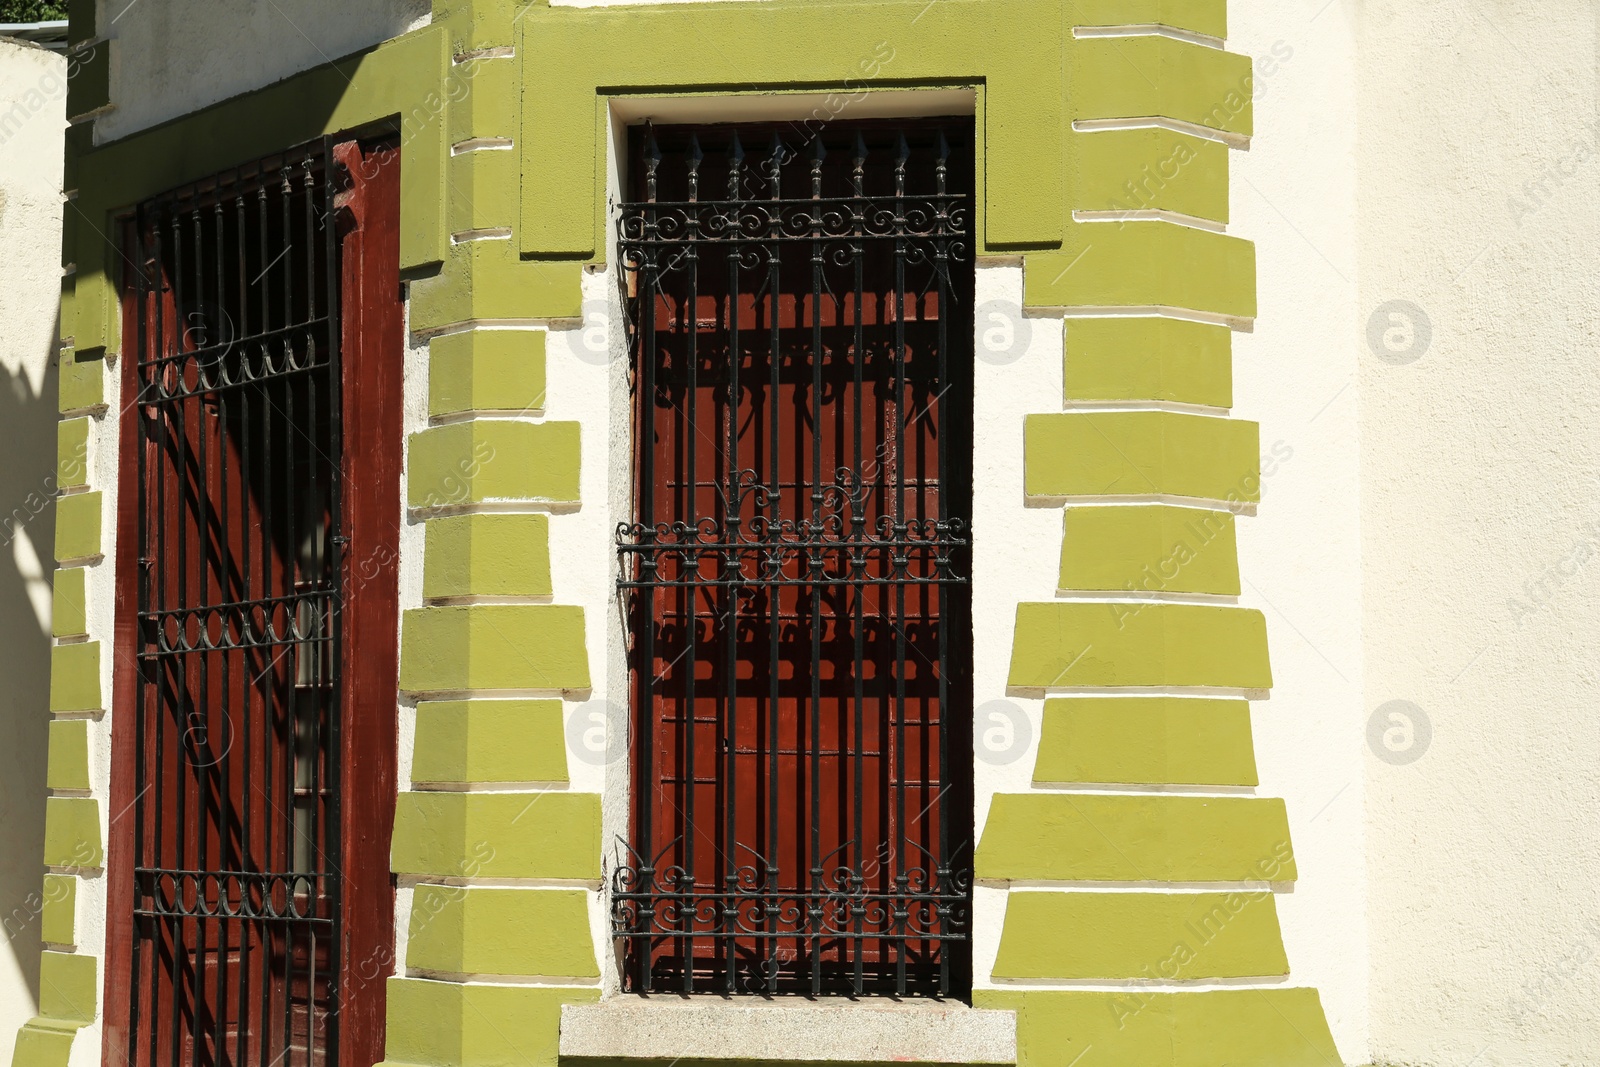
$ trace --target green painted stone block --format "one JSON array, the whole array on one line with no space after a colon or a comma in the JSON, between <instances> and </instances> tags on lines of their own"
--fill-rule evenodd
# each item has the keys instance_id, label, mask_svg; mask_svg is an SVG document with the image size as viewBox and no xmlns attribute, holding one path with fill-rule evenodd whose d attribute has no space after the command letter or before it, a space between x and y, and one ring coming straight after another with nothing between
<instances>
[{"instance_id":1,"label":"green painted stone block","mask_svg":"<svg viewBox=\"0 0 1600 1067\"><path fill-rule=\"evenodd\" d=\"M47 787L53 790L88 790L90 786L88 744L89 722L82 719L56 719L49 722L49 746L47 764Z\"/></svg>"},{"instance_id":2,"label":"green painted stone block","mask_svg":"<svg viewBox=\"0 0 1600 1067\"><path fill-rule=\"evenodd\" d=\"M53 580L52 605L52 636L59 638L83 635L87 633L86 603L86 581L87 571L83 568L61 568L56 571Z\"/></svg>"},{"instance_id":3,"label":"green painted stone block","mask_svg":"<svg viewBox=\"0 0 1600 1067\"><path fill-rule=\"evenodd\" d=\"M1157 24L1222 38L1227 37L1226 0L1076 0L1071 9L1073 24L1079 26L1113 26Z\"/></svg>"},{"instance_id":4,"label":"green painted stone block","mask_svg":"<svg viewBox=\"0 0 1600 1067\"><path fill-rule=\"evenodd\" d=\"M551 791L535 793L403 792L399 797L392 846L392 870L399 874L441 877L521 878L564 878L591 882L600 879L600 802L598 794Z\"/></svg>"},{"instance_id":5,"label":"green painted stone block","mask_svg":"<svg viewBox=\"0 0 1600 1067\"><path fill-rule=\"evenodd\" d=\"M102 554L102 492L91 492L59 497L56 506L56 538L55 553L58 562L94 559Z\"/></svg>"},{"instance_id":6,"label":"green painted stone block","mask_svg":"<svg viewBox=\"0 0 1600 1067\"><path fill-rule=\"evenodd\" d=\"M511 228L516 220L518 207L519 176L516 169L518 157L513 150L496 148L462 152L450 157L447 193L447 223L453 235L472 230ZM485 135L458 132L451 138L458 141ZM509 69L508 61L501 61L501 69Z\"/></svg>"},{"instance_id":7,"label":"green painted stone block","mask_svg":"<svg viewBox=\"0 0 1600 1067\"><path fill-rule=\"evenodd\" d=\"M1254 422L1162 411L1124 412L1077 412L1028 415L1025 421L1025 492L1030 498L1129 497L1173 496L1226 502L1235 507L1260 501L1259 427Z\"/></svg>"},{"instance_id":8,"label":"green painted stone block","mask_svg":"<svg viewBox=\"0 0 1600 1067\"><path fill-rule=\"evenodd\" d=\"M1225 327L1162 317L1106 318L1068 319L1065 334L1065 398L1067 402L1131 401L1156 400L1227 408L1233 405L1231 332Z\"/></svg>"},{"instance_id":9,"label":"green painted stone block","mask_svg":"<svg viewBox=\"0 0 1600 1067\"><path fill-rule=\"evenodd\" d=\"M73 1040L77 1032L84 1024L50 1019L41 1016L31 1020L20 1028L15 1041L12 1067L67 1067Z\"/></svg>"},{"instance_id":10,"label":"green painted stone block","mask_svg":"<svg viewBox=\"0 0 1600 1067\"><path fill-rule=\"evenodd\" d=\"M542 514L473 514L432 519L427 523L424 577L424 597L430 600L472 596L511 597L552 596L549 544L549 517Z\"/></svg>"},{"instance_id":11,"label":"green painted stone block","mask_svg":"<svg viewBox=\"0 0 1600 1067\"><path fill-rule=\"evenodd\" d=\"M58 488L77 488L87 485L89 473L88 450L92 420L87 417L62 420L58 428L58 453L57 482Z\"/></svg>"},{"instance_id":12,"label":"green painted stone block","mask_svg":"<svg viewBox=\"0 0 1600 1067\"><path fill-rule=\"evenodd\" d=\"M450 75L458 92L451 100L458 104L450 110L452 144L474 138L516 138L520 107L519 65L513 56L471 58L455 64ZM512 45L510 10L513 0L475 0L475 16L481 23L498 22L497 45ZM511 160L509 172L513 212L502 219L501 225L511 226L515 218L515 198L518 185L517 154L513 151L496 151L488 154L507 156ZM463 50L494 46L474 44Z\"/></svg>"},{"instance_id":13,"label":"green painted stone block","mask_svg":"<svg viewBox=\"0 0 1600 1067\"><path fill-rule=\"evenodd\" d=\"M75 919L78 878L73 875L48 874L44 875L41 938L45 943L70 946L76 943Z\"/></svg>"},{"instance_id":14,"label":"green painted stone block","mask_svg":"<svg viewBox=\"0 0 1600 1067\"><path fill-rule=\"evenodd\" d=\"M417 979L391 978L388 983L386 1059L380 1067L423 1065L461 1067L557 1067L561 1005L597 1002L601 994L598 988L521 985L469 985Z\"/></svg>"},{"instance_id":15,"label":"green painted stone block","mask_svg":"<svg viewBox=\"0 0 1600 1067\"><path fill-rule=\"evenodd\" d=\"M1343 1062L1333 1041L1318 994L1311 988L1273 988L1170 993L1131 989L1124 991L974 991L974 1006L1011 1009L1018 1012L1019 1067L1130 1067L1335 1067Z\"/></svg>"},{"instance_id":16,"label":"green painted stone block","mask_svg":"<svg viewBox=\"0 0 1600 1067\"><path fill-rule=\"evenodd\" d=\"M1064 590L1117 591L1148 593L1202 593L1237 596L1241 592L1234 516L1228 512L1156 505L1140 506L1070 507L1065 512L1060 588Z\"/></svg>"},{"instance_id":17,"label":"green painted stone block","mask_svg":"<svg viewBox=\"0 0 1600 1067\"><path fill-rule=\"evenodd\" d=\"M1208 313L1236 320L1252 320L1257 314L1255 249L1251 242L1229 235L1163 221L1133 221L1119 225L1088 222L1072 224L1060 250L1029 253L1024 274L1025 305L1034 308L1064 308L1089 307L1128 308L1167 307Z\"/></svg>"},{"instance_id":18,"label":"green painted stone block","mask_svg":"<svg viewBox=\"0 0 1600 1067\"><path fill-rule=\"evenodd\" d=\"M417 706L416 747L412 771L413 782L459 784L565 783L568 779L567 758L563 721L564 704L557 700L472 700L468 701L424 701Z\"/></svg>"},{"instance_id":19,"label":"green painted stone block","mask_svg":"<svg viewBox=\"0 0 1600 1067\"><path fill-rule=\"evenodd\" d=\"M1229 149L1220 143L1159 128L1095 131L1078 136L1074 141L1078 171L1076 210L1121 212L1163 210L1226 224L1229 219Z\"/></svg>"},{"instance_id":20,"label":"green painted stone block","mask_svg":"<svg viewBox=\"0 0 1600 1067\"><path fill-rule=\"evenodd\" d=\"M1289 972L1273 897L1269 889L1223 893L1092 893L1010 892L994 974L997 978L1074 980L1131 978L1164 981L1281 976Z\"/></svg>"},{"instance_id":21,"label":"green painted stone block","mask_svg":"<svg viewBox=\"0 0 1600 1067\"><path fill-rule=\"evenodd\" d=\"M1116 38L1075 38L1069 59L1067 96L1073 121L1158 116L1189 122L1221 132L1248 137L1253 128L1254 69L1250 57L1168 37L1143 36Z\"/></svg>"},{"instance_id":22,"label":"green painted stone block","mask_svg":"<svg viewBox=\"0 0 1600 1067\"><path fill-rule=\"evenodd\" d=\"M44 1017L69 1022L92 1023L97 1015L98 992L98 961L94 956L48 951L41 952L39 1013Z\"/></svg>"},{"instance_id":23,"label":"green painted stone block","mask_svg":"<svg viewBox=\"0 0 1600 1067\"><path fill-rule=\"evenodd\" d=\"M1074 697L1046 700L1040 743L1033 778L1037 784L1149 784L1254 786L1259 784L1254 754L1249 705L1246 701L1164 697Z\"/></svg>"},{"instance_id":24,"label":"green painted stone block","mask_svg":"<svg viewBox=\"0 0 1600 1067\"><path fill-rule=\"evenodd\" d=\"M49 797L46 801L45 849L44 860L45 866L70 869L94 869L103 866L103 851L97 800L86 798Z\"/></svg>"},{"instance_id":25,"label":"green painted stone block","mask_svg":"<svg viewBox=\"0 0 1600 1067\"><path fill-rule=\"evenodd\" d=\"M450 247L444 269L438 275L412 283L411 323L413 331L431 331L483 320L582 319L581 280L583 265L579 260L525 261L518 258L514 240L471 241Z\"/></svg>"},{"instance_id":26,"label":"green painted stone block","mask_svg":"<svg viewBox=\"0 0 1600 1067\"><path fill-rule=\"evenodd\" d=\"M512 690L562 692L588 689L590 680L585 642L583 608L563 605L483 605L467 607L434 607L405 612L402 627L400 689L416 693L453 693L474 690Z\"/></svg>"},{"instance_id":27,"label":"green painted stone block","mask_svg":"<svg viewBox=\"0 0 1600 1067\"><path fill-rule=\"evenodd\" d=\"M430 346L430 415L437 417L471 411L521 413L541 411L546 403L546 334L542 331L508 330L476 330L433 339ZM493 153L512 158L509 153Z\"/></svg>"},{"instance_id":28,"label":"green painted stone block","mask_svg":"<svg viewBox=\"0 0 1600 1067\"><path fill-rule=\"evenodd\" d=\"M1060 602L1019 604L1009 679L1010 686L1034 692L1080 687L1198 687L1265 691L1272 686L1264 615L1252 609L1174 604Z\"/></svg>"},{"instance_id":29,"label":"green painted stone block","mask_svg":"<svg viewBox=\"0 0 1600 1067\"><path fill-rule=\"evenodd\" d=\"M54 646L51 651L51 688L50 711L54 713L101 710L103 706L100 670L100 642L86 642Z\"/></svg>"},{"instance_id":30,"label":"green painted stone block","mask_svg":"<svg viewBox=\"0 0 1600 1067\"><path fill-rule=\"evenodd\" d=\"M1110 881L1171 882L1293 881L1296 873L1284 802L1275 798L1162 795L1033 793L996 795L975 856L977 878L998 881Z\"/></svg>"},{"instance_id":31,"label":"green painted stone block","mask_svg":"<svg viewBox=\"0 0 1600 1067\"><path fill-rule=\"evenodd\" d=\"M576 504L579 499L580 430L577 422L531 422L519 420L479 420L438 427L411 436L407 499L411 507L437 509L489 502Z\"/></svg>"},{"instance_id":32,"label":"green painted stone block","mask_svg":"<svg viewBox=\"0 0 1600 1067\"><path fill-rule=\"evenodd\" d=\"M590 932L585 891L573 890L477 888L423 884L415 889L410 921L407 954L407 968L448 974L537 976L551 978L599 978Z\"/></svg>"}]
</instances>

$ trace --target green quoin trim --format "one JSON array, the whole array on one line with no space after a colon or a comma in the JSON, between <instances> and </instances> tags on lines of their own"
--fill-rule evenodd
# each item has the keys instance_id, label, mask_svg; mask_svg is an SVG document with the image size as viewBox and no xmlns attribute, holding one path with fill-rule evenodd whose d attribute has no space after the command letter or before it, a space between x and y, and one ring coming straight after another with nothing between
<instances>
[{"instance_id":1,"label":"green quoin trim","mask_svg":"<svg viewBox=\"0 0 1600 1067\"><path fill-rule=\"evenodd\" d=\"M1253 319L1257 313L1254 245L1240 238L1162 221L1131 221L1122 224L1088 223L1073 225L1060 251L1036 252L1026 257L1024 277L1025 303L1031 307L1178 307L1227 317L1231 321Z\"/></svg>"},{"instance_id":2,"label":"green quoin trim","mask_svg":"<svg viewBox=\"0 0 1600 1067\"><path fill-rule=\"evenodd\" d=\"M424 597L431 600L469 596L550 596L552 592L549 551L549 517L541 514L478 514L432 519L426 525L426 554L424 572Z\"/></svg>"},{"instance_id":3,"label":"green quoin trim","mask_svg":"<svg viewBox=\"0 0 1600 1067\"><path fill-rule=\"evenodd\" d=\"M601 828L599 795L556 791L540 793L406 792L399 795L392 847L392 869L396 874L443 877L526 878L555 878L597 881L600 876Z\"/></svg>"},{"instance_id":4,"label":"green quoin trim","mask_svg":"<svg viewBox=\"0 0 1600 1067\"><path fill-rule=\"evenodd\" d=\"M88 559L101 555L102 495L99 491L58 498L56 506L56 557L59 562Z\"/></svg>"},{"instance_id":5,"label":"green quoin trim","mask_svg":"<svg viewBox=\"0 0 1600 1067\"><path fill-rule=\"evenodd\" d=\"M74 869L92 869L101 867L103 857L98 805L94 799L51 797L46 799L46 816L44 862L46 866Z\"/></svg>"},{"instance_id":6,"label":"green quoin trim","mask_svg":"<svg viewBox=\"0 0 1600 1067\"><path fill-rule=\"evenodd\" d=\"M75 916L78 879L75 875L48 874L44 875L41 938L45 943L71 946L75 943Z\"/></svg>"},{"instance_id":7,"label":"green quoin trim","mask_svg":"<svg viewBox=\"0 0 1600 1067\"><path fill-rule=\"evenodd\" d=\"M101 41L70 54L68 58L68 88L66 112L70 120L106 106L110 101L109 75L111 42Z\"/></svg>"},{"instance_id":8,"label":"green quoin trim","mask_svg":"<svg viewBox=\"0 0 1600 1067\"><path fill-rule=\"evenodd\" d=\"M1264 615L1252 609L1176 604L1054 602L1019 604L1008 685L1023 690L1057 690L1072 687L1201 687L1265 691L1272 686Z\"/></svg>"},{"instance_id":9,"label":"green quoin trim","mask_svg":"<svg viewBox=\"0 0 1600 1067\"><path fill-rule=\"evenodd\" d=\"M456 974L598 978L584 891L481 888L422 884L415 887L406 960L409 969Z\"/></svg>"},{"instance_id":10,"label":"green quoin trim","mask_svg":"<svg viewBox=\"0 0 1600 1067\"><path fill-rule=\"evenodd\" d=\"M460 80L465 91L453 98L461 105L450 110L451 142L455 143L472 138L498 138L513 139L518 135L519 101L518 83L519 65L512 57L479 57L454 65L452 77ZM499 225L511 226L515 218L514 199L518 185L516 153L496 150L475 155L510 157L508 187L513 198L512 212L502 217ZM510 45L510 25L507 19L502 45ZM483 9L494 6L494 0L477 5Z\"/></svg>"},{"instance_id":11,"label":"green quoin trim","mask_svg":"<svg viewBox=\"0 0 1600 1067\"><path fill-rule=\"evenodd\" d=\"M1260 472L1259 428L1254 422L1162 411L1075 412L1028 415L1025 421L1025 493L1034 498L1171 495L1240 504L1260 501Z\"/></svg>"},{"instance_id":12,"label":"green quoin trim","mask_svg":"<svg viewBox=\"0 0 1600 1067\"><path fill-rule=\"evenodd\" d=\"M49 746L47 764L47 787L53 790L88 790L90 786L88 748L88 721L81 719L54 720L49 723Z\"/></svg>"},{"instance_id":13,"label":"green quoin trim","mask_svg":"<svg viewBox=\"0 0 1600 1067\"><path fill-rule=\"evenodd\" d=\"M1159 25L1188 30L1219 38L1227 37L1226 0L1097 0L1091 3L1079 3L1074 12L1075 24L1084 26Z\"/></svg>"},{"instance_id":14,"label":"green quoin trim","mask_svg":"<svg viewBox=\"0 0 1600 1067\"><path fill-rule=\"evenodd\" d=\"M83 1023L50 1019L41 1016L31 1020L19 1029L14 1046L13 1067L67 1067L73 1038Z\"/></svg>"},{"instance_id":15,"label":"green quoin trim","mask_svg":"<svg viewBox=\"0 0 1600 1067\"><path fill-rule=\"evenodd\" d=\"M429 429L411 437L407 499L413 508L436 508L497 501L517 501L570 504L579 501L580 429L577 422L530 422L518 420L479 420Z\"/></svg>"},{"instance_id":16,"label":"green quoin trim","mask_svg":"<svg viewBox=\"0 0 1600 1067\"><path fill-rule=\"evenodd\" d=\"M1167 401L1227 408L1233 405L1231 332L1225 327L1162 317L1120 318L1068 319L1065 331L1065 396L1066 402L1146 400Z\"/></svg>"},{"instance_id":17,"label":"green quoin trim","mask_svg":"<svg viewBox=\"0 0 1600 1067\"><path fill-rule=\"evenodd\" d=\"M1288 967L1272 892L1257 890L1226 893L1087 893L1014 892L1009 894L1001 941L993 973L996 979L1105 979L1138 978L1166 981L1288 975Z\"/></svg>"},{"instance_id":18,"label":"green quoin trim","mask_svg":"<svg viewBox=\"0 0 1600 1067\"><path fill-rule=\"evenodd\" d=\"M546 335L543 331L478 330L436 338L430 343L429 414L436 417L475 411L527 412L544 409L546 393ZM512 158L511 153L471 153Z\"/></svg>"},{"instance_id":19,"label":"green quoin trim","mask_svg":"<svg viewBox=\"0 0 1600 1067\"><path fill-rule=\"evenodd\" d=\"M473 700L465 701L424 701L417 706L416 747L412 772L413 782L461 784L472 783L565 783L568 779L562 702L555 700Z\"/></svg>"},{"instance_id":20,"label":"green quoin trim","mask_svg":"<svg viewBox=\"0 0 1600 1067\"><path fill-rule=\"evenodd\" d=\"M103 706L100 667L100 642L88 642L54 646L51 655L51 682L50 711L56 713L101 710Z\"/></svg>"},{"instance_id":21,"label":"green quoin trim","mask_svg":"<svg viewBox=\"0 0 1600 1067\"><path fill-rule=\"evenodd\" d=\"M86 579L87 571L83 568L60 568L55 573L53 582L52 635L58 638L87 634L86 607Z\"/></svg>"},{"instance_id":22,"label":"green quoin trim","mask_svg":"<svg viewBox=\"0 0 1600 1067\"><path fill-rule=\"evenodd\" d=\"M1117 38L1077 38L1069 58L1067 96L1073 121L1162 115L1229 134L1248 136L1252 131L1254 77L1251 57L1167 37L1142 36Z\"/></svg>"},{"instance_id":23,"label":"green quoin trim","mask_svg":"<svg viewBox=\"0 0 1600 1067\"><path fill-rule=\"evenodd\" d=\"M96 1016L98 983L98 961L94 956L48 951L41 952L39 1005L41 1016L66 1022L91 1023Z\"/></svg>"},{"instance_id":24,"label":"green quoin trim","mask_svg":"<svg viewBox=\"0 0 1600 1067\"><path fill-rule=\"evenodd\" d=\"M1033 793L995 795L976 854L976 874L979 879L1002 881L1105 881L1176 882L1293 881L1296 874L1284 802L1274 798L1161 795Z\"/></svg>"},{"instance_id":25,"label":"green quoin trim","mask_svg":"<svg viewBox=\"0 0 1600 1067\"><path fill-rule=\"evenodd\" d=\"M1077 139L1079 173L1075 205L1078 210L1099 211L1165 210L1222 223L1229 222L1229 149L1221 143L1157 128L1097 131Z\"/></svg>"},{"instance_id":26,"label":"green quoin trim","mask_svg":"<svg viewBox=\"0 0 1600 1067\"><path fill-rule=\"evenodd\" d=\"M478 985L391 977L387 990L387 1038L385 1066L422 1065L429 1067L557 1067L560 1009L563 1004L598 1002L600 989L523 985Z\"/></svg>"},{"instance_id":27,"label":"green quoin trim","mask_svg":"<svg viewBox=\"0 0 1600 1067\"><path fill-rule=\"evenodd\" d=\"M1244 701L1164 697L1112 698L1080 697L1047 700L1033 781L1042 784L1155 784L1256 786L1258 782L1248 703Z\"/></svg>"},{"instance_id":28,"label":"green quoin trim","mask_svg":"<svg viewBox=\"0 0 1600 1067\"><path fill-rule=\"evenodd\" d=\"M77 153L70 163L80 192L74 208L84 216L65 259L78 265L74 294L62 313L62 329L82 352L118 347L116 284L118 259L100 234L111 232L114 215L150 196L228 167L323 136L387 121L398 125L402 144L400 253L402 269L414 269L445 260L448 243L444 214L446 147L448 39L440 29L429 27L112 143Z\"/></svg>"},{"instance_id":29,"label":"green quoin trim","mask_svg":"<svg viewBox=\"0 0 1600 1067\"><path fill-rule=\"evenodd\" d=\"M1061 241L1068 207L1063 67L1070 26L1064 4L1043 11L1035 0L948 0L930 7L924 0L831 4L802 0L777 0L761 4L678 5L616 9L531 7L522 19L518 52L523 71L524 102L520 143L523 179L520 248L526 255L590 257L602 248L605 167L601 166L606 86L626 85L650 93L784 90L804 86L823 93L888 78L905 85L982 85L979 122L980 216L974 223L985 249L1054 246ZM707 52L740 57L738 65L721 70L704 61ZM995 35L995 25L1029 25L1035 32Z\"/></svg>"},{"instance_id":30,"label":"green quoin trim","mask_svg":"<svg viewBox=\"0 0 1600 1067\"><path fill-rule=\"evenodd\" d=\"M411 287L411 327L422 333L474 320L582 319L581 263L576 261L545 262L520 260L513 240L470 241L451 247L444 271L433 277L418 280Z\"/></svg>"},{"instance_id":31,"label":"green quoin trim","mask_svg":"<svg viewBox=\"0 0 1600 1067\"><path fill-rule=\"evenodd\" d=\"M59 488L77 488L87 485L89 471L88 454L91 419L83 417L61 421L58 428L58 451L57 482Z\"/></svg>"},{"instance_id":32,"label":"green quoin trim","mask_svg":"<svg viewBox=\"0 0 1600 1067\"><path fill-rule=\"evenodd\" d=\"M560 692L588 689L590 681L584 635L583 608L563 605L488 605L484 606L427 608L404 613L400 689L417 693L447 693L474 690L530 690Z\"/></svg>"},{"instance_id":33,"label":"green quoin trim","mask_svg":"<svg viewBox=\"0 0 1600 1067\"><path fill-rule=\"evenodd\" d=\"M1121 991L974 990L974 1006L1018 1011L1019 1065L1072 1064L1076 1067L1217 1067L1327 1067L1343 1063L1331 1036L1317 992L1307 987L1165 993L1133 989Z\"/></svg>"},{"instance_id":34,"label":"green quoin trim","mask_svg":"<svg viewBox=\"0 0 1600 1067\"><path fill-rule=\"evenodd\" d=\"M1060 580L1060 589L1200 593L1239 596L1240 584L1234 516L1229 512L1156 505L1077 507L1066 508Z\"/></svg>"},{"instance_id":35,"label":"green quoin trim","mask_svg":"<svg viewBox=\"0 0 1600 1067\"><path fill-rule=\"evenodd\" d=\"M515 152L497 149L465 152L450 158L447 218L451 233L499 227L510 228L517 216L518 160Z\"/></svg>"},{"instance_id":36,"label":"green quoin trim","mask_svg":"<svg viewBox=\"0 0 1600 1067\"><path fill-rule=\"evenodd\" d=\"M63 412L97 409L104 406L104 360L95 356L80 358L74 353L64 353L60 359L58 388L59 408Z\"/></svg>"}]
</instances>

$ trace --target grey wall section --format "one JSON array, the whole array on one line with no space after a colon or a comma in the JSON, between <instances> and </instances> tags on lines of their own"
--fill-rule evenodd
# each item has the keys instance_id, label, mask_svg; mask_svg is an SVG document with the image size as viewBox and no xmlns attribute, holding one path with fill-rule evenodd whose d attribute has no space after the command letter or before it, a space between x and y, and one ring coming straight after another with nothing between
<instances>
[{"instance_id":1,"label":"grey wall section","mask_svg":"<svg viewBox=\"0 0 1600 1067\"><path fill-rule=\"evenodd\" d=\"M111 41L111 108L96 121L96 142L113 140L254 89L398 36L430 19L431 0L210 0L100 0L97 26L101 35Z\"/></svg>"},{"instance_id":2,"label":"grey wall section","mask_svg":"<svg viewBox=\"0 0 1600 1067\"><path fill-rule=\"evenodd\" d=\"M56 395L55 348L60 269L62 161L66 78L65 59L44 49L0 38L0 929L0 1033L9 1034L35 1014L39 984L40 912L48 714L50 582L53 568ZM7 1040L0 1057L12 1054Z\"/></svg>"}]
</instances>

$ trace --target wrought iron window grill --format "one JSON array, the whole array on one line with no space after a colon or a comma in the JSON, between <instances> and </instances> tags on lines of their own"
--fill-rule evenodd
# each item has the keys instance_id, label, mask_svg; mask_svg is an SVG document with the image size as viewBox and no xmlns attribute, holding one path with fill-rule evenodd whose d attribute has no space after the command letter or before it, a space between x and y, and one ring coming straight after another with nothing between
<instances>
[{"instance_id":1,"label":"wrought iron window grill","mask_svg":"<svg viewBox=\"0 0 1600 1067\"><path fill-rule=\"evenodd\" d=\"M129 309L137 331L137 454L138 602L132 949L128 1056L137 1067L213 1064L321 1067L335 1063L339 1022L340 871L339 782L340 543L340 255L334 217L343 176L328 140L224 173L141 204L128 226Z\"/></svg>"},{"instance_id":2,"label":"wrought iron window grill","mask_svg":"<svg viewBox=\"0 0 1600 1067\"><path fill-rule=\"evenodd\" d=\"M971 883L969 535L973 257L971 122L833 124L812 137L774 127L645 128L634 132L635 195L620 207L619 236L634 373L636 521L619 526L618 545L632 641L632 821L609 878L611 923L625 990L751 994L954 996L966 991Z\"/></svg>"}]
</instances>

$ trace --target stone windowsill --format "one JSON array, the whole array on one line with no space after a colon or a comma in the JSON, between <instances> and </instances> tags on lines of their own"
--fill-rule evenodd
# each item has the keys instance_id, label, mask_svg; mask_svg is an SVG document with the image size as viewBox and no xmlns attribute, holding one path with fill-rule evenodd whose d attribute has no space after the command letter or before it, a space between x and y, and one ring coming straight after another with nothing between
<instances>
[{"instance_id":1,"label":"stone windowsill","mask_svg":"<svg viewBox=\"0 0 1600 1067\"><path fill-rule=\"evenodd\" d=\"M656 997L612 996L596 1004L563 1005L558 1049L561 1058L608 1060L773 1061L832 1063L1016 1064L1016 1014L1005 1010L975 1009L961 1004L834 1001L823 1003L804 1001L729 1000L718 997Z\"/></svg>"}]
</instances>

